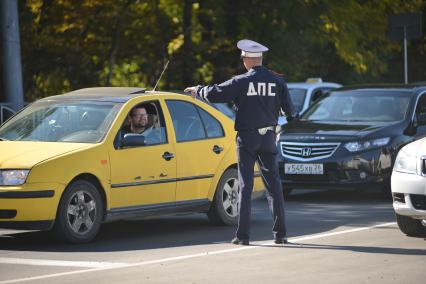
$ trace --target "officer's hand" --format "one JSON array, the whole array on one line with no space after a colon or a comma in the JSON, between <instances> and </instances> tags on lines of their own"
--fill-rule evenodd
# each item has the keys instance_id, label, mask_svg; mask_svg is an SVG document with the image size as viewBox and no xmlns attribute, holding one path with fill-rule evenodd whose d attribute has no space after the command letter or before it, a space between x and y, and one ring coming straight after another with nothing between
<instances>
[{"instance_id":1,"label":"officer's hand","mask_svg":"<svg viewBox=\"0 0 426 284\"><path fill-rule=\"evenodd\" d=\"M196 91L196 87L195 86L193 87L189 87L185 88L184 92L190 92L192 97L194 97L194 99L197 95Z\"/></svg>"}]
</instances>

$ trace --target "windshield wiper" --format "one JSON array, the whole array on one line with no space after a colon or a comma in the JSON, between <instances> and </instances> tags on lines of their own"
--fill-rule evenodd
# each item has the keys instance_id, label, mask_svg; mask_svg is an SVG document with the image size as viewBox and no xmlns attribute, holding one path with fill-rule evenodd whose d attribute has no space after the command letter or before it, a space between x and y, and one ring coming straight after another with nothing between
<instances>
[{"instance_id":1,"label":"windshield wiper","mask_svg":"<svg viewBox=\"0 0 426 284\"><path fill-rule=\"evenodd\" d=\"M10 140L0 137L0 141L8 141Z\"/></svg>"}]
</instances>

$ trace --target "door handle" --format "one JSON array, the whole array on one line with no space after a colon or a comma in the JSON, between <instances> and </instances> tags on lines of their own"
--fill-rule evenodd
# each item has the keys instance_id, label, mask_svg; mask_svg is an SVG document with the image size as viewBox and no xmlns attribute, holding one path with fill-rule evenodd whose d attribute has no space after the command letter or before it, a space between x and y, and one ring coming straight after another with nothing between
<instances>
[{"instance_id":1,"label":"door handle","mask_svg":"<svg viewBox=\"0 0 426 284\"><path fill-rule=\"evenodd\" d=\"M219 145L214 145L213 150L212 148L213 152L217 153L215 154L220 154L220 152L222 152L224 150L223 147L217 146Z\"/></svg>"},{"instance_id":2,"label":"door handle","mask_svg":"<svg viewBox=\"0 0 426 284\"><path fill-rule=\"evenodd\" d=\"M167 161L170 161L173 157L174 159L174 155L173 154L168 152L163 152L165 153L161 156Z\"/></svg>"},{"instance_id":3,"label":"door handle","mask_svg":"<svg viewBox=\"0 0 426 284\"><path fill-rule=\"evenodd\" d=\"M160 173L159 177L167 177L167 174L164 173Z\"/></svg>"}]
</instances>

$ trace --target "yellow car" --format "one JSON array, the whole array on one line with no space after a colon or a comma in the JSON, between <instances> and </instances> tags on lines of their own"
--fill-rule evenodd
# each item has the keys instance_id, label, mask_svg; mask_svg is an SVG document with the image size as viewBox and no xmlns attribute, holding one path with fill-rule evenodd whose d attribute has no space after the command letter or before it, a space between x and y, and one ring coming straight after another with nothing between
<instances>
[{"instance_id":1,"label":"yellow car","mask_svg":"<svg viewBox=\"0 0 426 284\"><path fill-rule=\"evenodd\" d=\"M96 236L102 223L121 219L140 218L183 212L205 212L214 224L235 224L237 220L238 196L238 179L235 136L233 121L211 106L186 95L160 92L147 92L139 88L89 88L42 99L30 105L0 127L0 228L52 230L65 241L76 243L89 242ZM255 192L260 193L265 188L257 169L255 175ZM143 133L135 131L142 125L144 120Z\"/></svg>"}]
</instances>

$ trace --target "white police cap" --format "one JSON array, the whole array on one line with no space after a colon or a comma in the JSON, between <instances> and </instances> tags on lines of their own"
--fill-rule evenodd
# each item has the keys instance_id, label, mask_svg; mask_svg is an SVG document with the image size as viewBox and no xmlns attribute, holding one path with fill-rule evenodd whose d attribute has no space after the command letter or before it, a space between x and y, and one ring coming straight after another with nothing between
<instances>
[{"instance_id":1,"label":"white police cap","mask_svg":"<svg viewBox=\"0 0 426 284\"><path fill-rule=\"evenodd\" d=\"M254 41L246 39L245 39L238 41L237 46L242 52L241 51L241 56L246 57L262 57L262 53L268 51L269 49L263 45Z\"/></svg>"}]
</instances>

